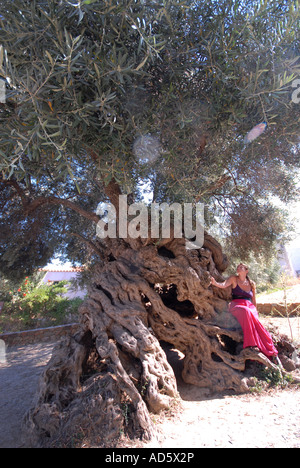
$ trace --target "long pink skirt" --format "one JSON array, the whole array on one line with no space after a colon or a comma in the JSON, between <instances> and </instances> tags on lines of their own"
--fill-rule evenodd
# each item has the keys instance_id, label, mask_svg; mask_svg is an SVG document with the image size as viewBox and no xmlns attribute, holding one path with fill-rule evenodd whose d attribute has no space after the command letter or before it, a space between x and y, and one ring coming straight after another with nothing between
<instances>
[{"instance_id":1,"label":"long pink skirt","mask_svg":"<svg viewBox=\"0 0 300 468\"><path fill-rule=\"evenodd\" d=\"M230 303L229 310L230 313L237 318L243 330L244 338L243 348L250 347L257 347L268 357L278 354L270 335L260 322L258 318L258 313L256 308L252 302L244 299L235 299Z\"/></svg>"}]
</instances>

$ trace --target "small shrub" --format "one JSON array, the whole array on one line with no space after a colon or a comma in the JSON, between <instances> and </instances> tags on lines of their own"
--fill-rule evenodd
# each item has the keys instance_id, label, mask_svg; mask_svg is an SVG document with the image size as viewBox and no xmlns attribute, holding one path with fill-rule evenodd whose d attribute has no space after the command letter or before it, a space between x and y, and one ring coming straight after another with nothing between
<instances>
[{"instance_id":1,"label":"small shrub","mask_svg":"<svg viewBox=\"0 0 300 468\"><path fill-rule=\"evenodd\" d=\"M10 290L8 299L5 303L0 320L1 322L0 331L13 331L24 330L32 328L59 325L72 321L76 321L78 308L82 301L80 298L70 299L64 296L67 290L65 281L53 284L43 284L38 286L27 277L21 285L14 290Z\"/></svg>"}]
</instances>

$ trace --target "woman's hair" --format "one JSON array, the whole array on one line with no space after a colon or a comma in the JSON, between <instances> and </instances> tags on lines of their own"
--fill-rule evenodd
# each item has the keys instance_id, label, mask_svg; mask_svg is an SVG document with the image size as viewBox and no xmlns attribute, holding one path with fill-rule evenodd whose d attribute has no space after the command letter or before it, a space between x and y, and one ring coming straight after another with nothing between
<instances>
[{"instance_id":1,"label":"woman's hair","mask_svg":"<svg viewBox=\"0 0 300 468\"><path fill-rule=\"evenodd\" d=\"M251 286L252 291L255 292L256 290L256 285L254 281L250 279L248 274L247 273L246 277L248 280ZM249 269L248 265L244 264L245 263L241 263L237 266L241 266L240 265L244 267L248 272L249 270Z\"/></svg>"}]
</instances>

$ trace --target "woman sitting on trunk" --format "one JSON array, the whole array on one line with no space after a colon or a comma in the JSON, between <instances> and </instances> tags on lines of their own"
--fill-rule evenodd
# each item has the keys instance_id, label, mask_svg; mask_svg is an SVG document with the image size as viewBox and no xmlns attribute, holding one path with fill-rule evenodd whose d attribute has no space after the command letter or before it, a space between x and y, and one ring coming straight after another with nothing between
<instances>
[{"instance_id":1,"label":"woman sitting on trunk","mask_svg":"<svg viewBox=\"0 0 300 468\"><path fill-rule=\"evenodd\" d=\"M256 308L255 283L249 279L247 265L240 263L237 268L237 274L230 277L222 283L218 283L212 276L211 281L211 285L224 289L228 287L232 287L232 301L229 306L229 312L236 317L242 328L244 336L244 342L243 347L256 347L268 357L277 356L278 352L274 345L270 335L260 322L258 318L258 313Z\"/></svg>"}]
</instances>

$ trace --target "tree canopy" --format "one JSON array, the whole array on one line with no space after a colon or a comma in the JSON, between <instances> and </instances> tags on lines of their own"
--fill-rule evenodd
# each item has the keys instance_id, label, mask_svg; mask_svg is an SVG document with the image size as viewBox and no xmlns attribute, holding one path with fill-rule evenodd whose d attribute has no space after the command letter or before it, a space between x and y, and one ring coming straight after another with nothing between
<instances>
[{"instance_id":1,"label":"tree canopy","mask_svg":"<svg viewBox=\"0 0 300 468\"><path fill-rule=\"evenodd\" d=\"M0 106L0 166L1 216L0 220L1 272L7 276L22 276L43 265L58 251L73 261L89 261L101 248L95 241L98 203L109 198L111 184L118 185L121 192L141 197L141 185L148 183L156 201L203 202L207 208L207 224L225 213L235 244L246 252L255 249L262 250L272 245L285 232L283 214L272 205L272 195L287 203L297 195L295 175L300 166L299 149L299 104L292 101L293 83L300 73L299 42L299 6L297 0L274 1L254 0L207 1L89 0L2 0L0 22L0 78L6 82L6 100ZM267 130L249 145L243 138L251 128L263 121L267 123Z\"/></svg>"}]
</instances>

